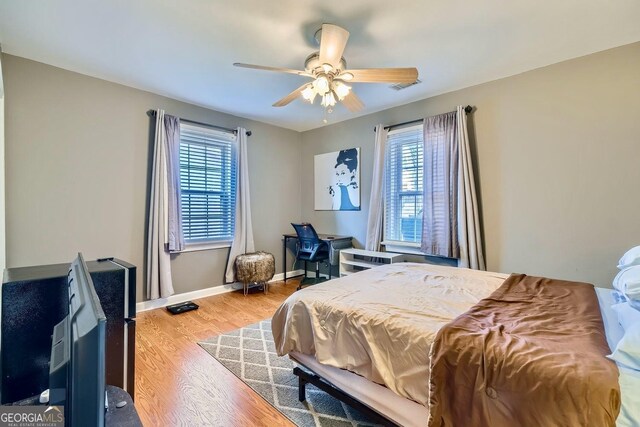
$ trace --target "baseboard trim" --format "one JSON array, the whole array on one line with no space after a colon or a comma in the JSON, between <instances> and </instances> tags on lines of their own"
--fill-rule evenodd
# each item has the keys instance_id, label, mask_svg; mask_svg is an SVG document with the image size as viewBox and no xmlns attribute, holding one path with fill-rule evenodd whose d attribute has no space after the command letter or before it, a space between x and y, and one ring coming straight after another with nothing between
<instances>
[{"instance_id":1,"label":"baseboard trim","mask_svg":"<svg viewBox=\"0 0 640 427\"><path fill-rule=\"evenodd\" d=\"M229 285L216 286L179 294L172 295L166 298L161 298L153 300L144 301L136 303L136 312L142 312L164 307L169 305L216 295L230 292L235 290L242 289L240 284L227 284ZM303 275L305 270L295 270L287 272L287 278L290 278ZM269 283L281 281L285 278L283 273L277 273Z\"/></svg>"},{"instance_id":2,"label":"baseboard trim","mask_svg":"<svg viewBox=\"0 0 640 427\"><path fill-rule=\"evenodd\" d=\"M304 270L300 269L299 270L289 271L287 273L287 279L299 276L304 275ZM274 277L268 282L270 283L284 280L284 275L283 273L279 273L274 275Z\"/></svg>"}]
</instances>

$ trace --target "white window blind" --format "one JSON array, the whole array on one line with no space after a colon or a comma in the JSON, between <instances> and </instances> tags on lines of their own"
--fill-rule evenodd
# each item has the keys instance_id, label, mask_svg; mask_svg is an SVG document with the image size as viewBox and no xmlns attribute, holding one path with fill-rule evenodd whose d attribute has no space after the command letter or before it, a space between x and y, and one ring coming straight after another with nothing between
<instances>
[{"instance_id":1,"label":"white window blind","mask_svg":"<svg viewBox=\"0 0 640 427\"><path fill-rule=\"evenodd\" d=\"M235 212L237 152L235 134L217 131L206 127L180 123L180 168L182 216L185 241L189 244L228 241L233 240Z\"/></svg>"},{"instance_id":2,"label":"white window blind","mask_svg":"<svg viewBox=\"0 0 640 427\"><path fill-rule=\"evenodd\" d=\"M422 229L423 189L423 129L422 125L389 132L386 148L385 159L385 201L384 224L384 240L419 244L421 240Z\"/></svg>"}]
</instances>

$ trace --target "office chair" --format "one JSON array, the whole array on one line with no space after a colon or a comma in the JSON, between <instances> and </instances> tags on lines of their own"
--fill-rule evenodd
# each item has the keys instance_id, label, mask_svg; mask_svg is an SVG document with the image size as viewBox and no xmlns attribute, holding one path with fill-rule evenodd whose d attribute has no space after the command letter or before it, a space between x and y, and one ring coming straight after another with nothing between
<instances>
[{"instance_id":1,"label":"office chair","mask_svg":"<svg viewBox=\"0 0 640 427\"><path fill-rule=\"evenodd\" d=\"M308 223L297 224L291 223L295 230L298 236L297 247L296 260L304 260L304 269L305 275L298 288L299 291L303 284L307 284L307 263L312 262L316 264L316 276L313 284L319 283L319 263L323 261L327 261L329 268L329 281L331 278L331 265L329 261L329 246L327 242L321 240L312 225Z\"/></svg>"}]
</instances>

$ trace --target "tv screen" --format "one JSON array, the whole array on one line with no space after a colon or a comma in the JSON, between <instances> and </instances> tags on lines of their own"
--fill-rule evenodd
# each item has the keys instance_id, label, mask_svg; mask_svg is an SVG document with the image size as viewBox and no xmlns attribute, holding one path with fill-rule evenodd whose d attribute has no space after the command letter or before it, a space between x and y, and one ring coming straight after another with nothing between
<instances>
[{"instance_id":1,"label":"tv screen","mask_svg":"<svg viewBox=\"0 0 640 427\"><path fill-rule=\"evenodd\" d=\"M53 329L49 378L50 392L50 405L63 405L64 409L66 426L104 427L105 405L105 353L106 319L81 253L72 263L68 275L69 308L68 315Z\"/></svg>"}]
</instances>

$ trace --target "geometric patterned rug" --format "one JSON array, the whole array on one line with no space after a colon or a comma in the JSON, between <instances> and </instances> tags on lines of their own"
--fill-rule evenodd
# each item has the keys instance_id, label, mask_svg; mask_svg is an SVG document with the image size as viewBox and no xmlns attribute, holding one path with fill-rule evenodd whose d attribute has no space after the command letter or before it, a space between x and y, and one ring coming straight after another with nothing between
<instances>
[{"instance_id":1,"label":"geometric patterned rug","mask_svg":"<svg viewBox=\"0 0 640 427\"><path fill-rule=\"evenodd\" d=\"M298 379L292 372L294 364L288 357L277 357L269 319L243 328L210 338L198 344L212 356L295 424L301 427L355 427L376 426L365 415L310 384L306 386L306 402L298 402Z\"/></svg>"}]
</instances>

